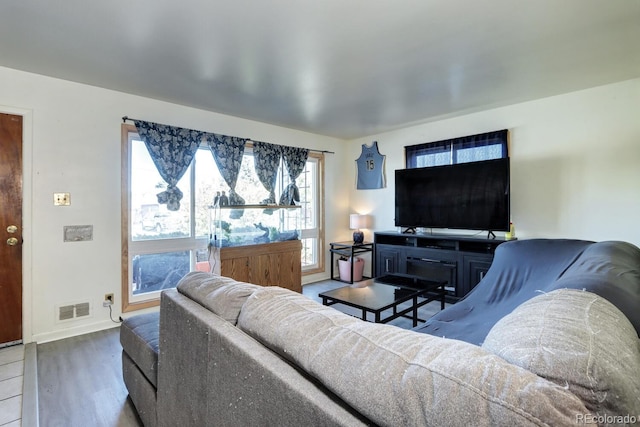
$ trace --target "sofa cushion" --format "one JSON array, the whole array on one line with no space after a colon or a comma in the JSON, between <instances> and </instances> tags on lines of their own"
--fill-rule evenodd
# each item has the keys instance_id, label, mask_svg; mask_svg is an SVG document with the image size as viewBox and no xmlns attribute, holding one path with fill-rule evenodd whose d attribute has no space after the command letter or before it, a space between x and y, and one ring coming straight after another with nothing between
<instances>
[{"instance_id":1,"label":"sofa cushion","mask_svg":"<svg viewBox=\"0 0 640 427\"><path fill-rule=\"evenodd\" d=\"M498 322L487 335L483 348L513 363L569 389L583 400L588 409L602 416L615 415L640 414L640 341L633 326L613 304L593 293L571 289L562 289L538 296L526 302Z\"/></svg>"},{"instance_id":2,"label":"sofa cushion","mask_svg":"<svg viewBox=\"0 0 640 427\"><path fill-rule=\"evenodd\" d=\"M254 293L246 302L240 314L238 326L268 347L282 355L313 376L366 417L380 425L477 425L480 419L485 425L566 425L575 423L576 414L588 414L587 410L578 398L567 390L506 361L476 346L464 342L436 337L390 326L365 322L319 304L294 292L278 288L265 288Z\"/></svg>"},{"instance_id":3,"label":"sofa cushion","mask_svg":"<svg viewBox=\"0 0 640 427\"><path fill-rule=\"evenodd\" d=\"M150 383L157 387L158 346L159 340L159 312L143 314L130 317L124 320L120 328L120 341L124 351L138 367Z\"/></svg>"},{"instance_id":4,"label":"sofa cushion","mask_svg":"<svg viewBox=\"0 0 640 427\"><path fill-rule=\"evenodd\" d=\"M189 272L177 285L178 292L190 298L211 311L234 325L236 324L241 307L249 296L262 286L242 282L238 282L230 278L209 273L208 272Z\"/></svg>"}]
</instances>

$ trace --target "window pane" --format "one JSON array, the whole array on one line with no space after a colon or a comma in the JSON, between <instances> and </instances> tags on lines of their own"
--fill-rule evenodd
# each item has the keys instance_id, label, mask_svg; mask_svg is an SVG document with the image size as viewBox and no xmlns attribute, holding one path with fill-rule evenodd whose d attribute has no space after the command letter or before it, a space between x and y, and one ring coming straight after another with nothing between
<instances>
[{"instance_id":1,"label":"window pane","mask_svg":"<svg viewBox=\"0 0 640 427\"><path fill-rule=\"evenodd\" d=\"M209 249L200 249L196 251L196 257L194 269L196 271L211 272L211 265L209 262Z\"/></svg>"},{"instance_id":2,"label":"window pane","mask_svg":"<svg viewBox=\"0 0 640 427\"><path fill-rule=\"evenodd\" d=\"M316 203L317 199L317 186L316 179L318 175L317 171L318 163L314 160L309 160L306 164L305 168L296 181L299 188L300 196L300 203L302 207L301 229L313 229L317 228L318 221L317 218L318 211Z\"/></svg>"},{"instance_id":3,"label":"window pane","mask_svg":"<svg viewBox=\"0 0 640 427\"><path fill-rule=\"evenodd\" d=\"M196 155L196 205L200 209L208 208L212 203L217 192L228 194L230 189L222 177L220 173L209 149L204 147L199 149ZM253 155L251 150L245 148L245 151L236 183L236 193L244 199L246 204L260 204L260 202L268 197L268 193L260 181L255 171ZM196 230L199 230L198 235L202 232L202 226L198 225Z\"/></svg>"},{"instance_id":4,"label":"window pane","mask_svg":"<svg viewBox=\"0 0 640 427\"><path fill-rule=\"evenodd\" d=\"M406 163L407 168L438 166L443 165L451 164L452 148L451 143L445 142L441 142L437 143L421 144L414 146L405 147Z\"/></svg>"},{"instance_id":5,"label":"window pane","mask_svg":"<svg viewBox=\"0 0 640 427\"><path fill-rule=\"evenodd\" d=\"M209 236L212 232L211 228L211 211L210 207L213 203L216 192L228 191L229 190L216 165L210 150L207 148L201 148L196 152L195 165L195 221L196 227L195 229L196 237L200 238Z\"/></svg>"},{"instance_id":6,"label":"window pane","mask_svg":"<svg viewBox=\"0 0 640 427\"><path fill-rule=\"evenodd\" d=\"M317 239L313 238L306 238L302 240L302 250L301 259L302 267L317 266L318 262L317 255L318 254L317 247Z\"/></svg>"},{"instance_id":7,"label":"window pane","mask_svg":"<svg viewBox=\"0 0 640 427\"><path fill-rule=\"evenodd\" d=\"M246 204L259 204L264 200L268 198L269 193L260 181L255 171L254 158L251 150L245 149L245 151L238 178L236 188L237 194L244 198ZM276 190L276 199L279 199L279 194Z\"/></svg>"},{"instance_id":8,"label":"window pane","mask_svg":"<svg viewBox=\"0 0 640 427\"><path fill-rule=\"evenodd\" d=\"M182 191L184 196L180 204L180 210L175 212L167 210L166 205L158 204L156 195L166 189L167 184L160 176L143 142L134 139L131 143L131 190L130 194L131 200L130 216L131 226L131 237L133 241L162 239L186 237L190 237L190 192L189 188L190 170L188 170L178 184L178 188Z\"/></svg>"},{"instance_id":9,"label":"window pane","mask_svg":"<svg viewBox=\"0 0 640 427\"><path fill-rule=\"evenodd\" d=\"M427 167L436 166L447 165L451 163L451 156L449 152L443 153L439 153L420 155L416 157L416 167Z\"/></svg>"},{"instance_id":10,"label":"window pane","mask_svg":"<svg viewBox=\"0 0 640 427\"><path fill-rule=\"evenodd\" d=\"M307 271L320 268L320 241L319 236L320 232L319 227L320 221L319 217L320 213L320 184L318 181L320 174L319 167L321 162L316 158L310 157L307 162L303 171L296 181L300 191L301 216L302 242L303 246L302 253L302 267L303 271Z\"/></svg>"},{"instance_id":11,"label":"window pane","mask_svg":"<svg viewBox=\"0 0 640 427\"><path fill-rule=\"evenodd\" d=\"M427 167L481 161L508 157L508 149L507 145L508 129L451 139L409 146L405 146L405 162L407 168Z\"/></svg>"},{"instance_id":12,"label":"window pane","mask_svg":"<svg viewBox=\"0 0 640 427\"><path fill-rule=\"evenodd\" d=\"M288 211L287 213L291 218L292 222L299 218L302 237L302 253L301 255L303 271L319 267L318 255L318 241L317 237L308 237L318 235L317 225L318 223L318 199L317 195L318 191L317 179L318 175L318 160L310 157L307 161L303 170L296 180L296 184L299 190L300 200L298 203L301 207L301 212ZM281 184L278 189L280 193L291 181L285 167L279 181ZM285 224L287 224L287 217L285 217Z\"/></svg>"},{"instance_id":13,"label":"window pane","mask_svg":"<svg viewBox=\"0 0 640 427\"><path fill-rule=\"evenodd\" d=\"M181 251L179 252L173 252L154 254L136 255L132 261L133 276L132 293L136 295L175 287L180 279L190 271L190 251Z\"/></svg>"},{"instance_id":14,"label":"window pane","mask_svg":"<svg viewBox=\"0 0 640 427\"><path fill-rule=\"evenodd\" d=\"M493 145L470 147L468 148L456 149L456 163L463 163L496 159L503 157L501 144L493 144Z\"/></svg>"}]
</instances>

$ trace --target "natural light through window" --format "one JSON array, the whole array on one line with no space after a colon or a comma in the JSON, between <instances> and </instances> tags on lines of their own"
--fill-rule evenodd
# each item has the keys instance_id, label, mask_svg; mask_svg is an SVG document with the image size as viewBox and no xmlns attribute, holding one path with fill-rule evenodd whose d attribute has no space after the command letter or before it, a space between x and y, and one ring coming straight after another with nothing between
<instances>
[{"instance_id":1,"label":"natural light through window","mask_svg":"<svg viewBox=\"0 0 640 427\"><path fill-rule=\"evenodd\" d=\"M123 214L128 218L123 223L123 240L126 235L126 252L128 256L124 258L123 291L126 295L124 311L150 306L146 302L156 300L162 290L174 287L186 273L195 269L209 271L209 249L212 245L229 246L260 243L262 237L279 238L299 238L302 243L302 272L317 272L322 268L321 245L321 192L322 156L310 154L303 171L296 181L300 194L299 209L221 209L213 208L215 198L230 191L218 170L209 147L203 144L196 153L195 159L179 182L178 187L183 194L178 211L169 211L166 206L158 203L156 195L166 189L167 184L160 176L144 144L139 138L133 126L123 133L123 167L126 177L123 182ZM235 191L249 205L257 205L269 195L255 173L251 145L245 149ZM279 171L276 191L277 197L291 181L282 165Z\"/></svg>"}]
</instances>

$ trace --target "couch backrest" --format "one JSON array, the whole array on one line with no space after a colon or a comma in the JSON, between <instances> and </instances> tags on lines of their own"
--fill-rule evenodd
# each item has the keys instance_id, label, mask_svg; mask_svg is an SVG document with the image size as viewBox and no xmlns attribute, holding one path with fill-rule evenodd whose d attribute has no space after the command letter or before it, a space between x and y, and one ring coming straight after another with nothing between
<instances>
[{"instance_id":1,"label":"couch backrest","mask_svg":"<svg viewBox=\"0 0 640 427\"><path fill-rule=\"evenodd\" d=\"M302 368L376 424L389 426L466 425L574 425L577 414L590 414L580 400L569 391L478 347L461 341L444 339L387 325L368 323L339 312L286 289L267 288L255 292L245 303L238 320L239 327L273 350Z\"/></svg>"}]
</instances>

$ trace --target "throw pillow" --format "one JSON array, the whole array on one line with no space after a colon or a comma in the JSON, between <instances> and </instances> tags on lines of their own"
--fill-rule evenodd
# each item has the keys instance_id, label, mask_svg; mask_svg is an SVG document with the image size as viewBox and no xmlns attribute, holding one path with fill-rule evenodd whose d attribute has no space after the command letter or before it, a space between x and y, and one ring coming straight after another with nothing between
<instances>
[{"instance_id":1,"label":"throw pillow","mask_svg":"<svg viewBox=\"0 0 640 427\"><path fill-rule=\"evenodd\" d=\"M615 306L600 296L589 292L572 289L562 289L538 296L524 303L502 319L491 329L482 347L506 360L568 389L581 398L587 408L601 417L640 415L640 341L633 326Z\"/></svg>"}]
</instances>

